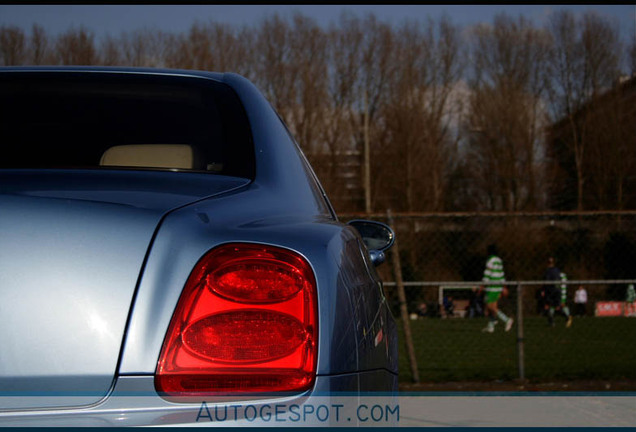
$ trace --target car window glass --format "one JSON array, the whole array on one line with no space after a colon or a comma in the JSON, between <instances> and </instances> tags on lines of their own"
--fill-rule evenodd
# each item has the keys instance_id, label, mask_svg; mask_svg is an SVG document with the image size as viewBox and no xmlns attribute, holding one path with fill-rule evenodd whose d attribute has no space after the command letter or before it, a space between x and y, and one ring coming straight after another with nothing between
<instances>
[{"instance_id":1,"label":"car window glass","mask_svg":"<svg viewBox=\"0 0 636 432\"><path fill-rule=\"evenodd\" d=\"M0 162L0 168L32 168L165 169L204 172L254 178L254 153L247 119L239 99L227 85L206 79L157 75L82 73L40 74L36 72L6 74L0 78L0 140L5 156Z\"/></svg>"}]
</instances>

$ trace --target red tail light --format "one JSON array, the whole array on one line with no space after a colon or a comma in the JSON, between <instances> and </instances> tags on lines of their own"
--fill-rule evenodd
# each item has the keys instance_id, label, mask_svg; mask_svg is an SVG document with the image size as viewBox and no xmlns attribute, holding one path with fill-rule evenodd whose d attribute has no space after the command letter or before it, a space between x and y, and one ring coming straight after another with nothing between
<instances>
[{"instance_id":1,"label":"red tail light","mask_svg":"<svg viewBox=\"0 0 636 432\"><path fill-rule=\"evenodd\" d=\"M155 377L155 386L158 392L167 396L190 396L302 391L312 387L315 378L317 355L317 312L316 287L313 272L306 260L296 253L277 247L248 244L228 244L212 250L199 261L188 280L172 318L159 360Z\"/></svg>"}]
</instances>

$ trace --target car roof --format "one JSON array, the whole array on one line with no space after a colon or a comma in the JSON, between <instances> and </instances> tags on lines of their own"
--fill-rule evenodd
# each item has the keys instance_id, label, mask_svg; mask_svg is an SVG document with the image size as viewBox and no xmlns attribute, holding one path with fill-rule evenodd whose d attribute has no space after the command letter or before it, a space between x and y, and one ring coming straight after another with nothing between
<instances>
[{"instance_id":1,"label":"car roof","mask_svg":"<svg viewBox=\"0 0 636 432\"><path fill-rule=\"evenodd\" d=\"M1 66L0 73L9 72L61 72L94 73L108 73L131 74L146 74L172 76L194 77L210 79L218 81L223 81L224 73L195 70L176 69L164 68L136 67L102 66Z\"/></svg>"}]
</instances>

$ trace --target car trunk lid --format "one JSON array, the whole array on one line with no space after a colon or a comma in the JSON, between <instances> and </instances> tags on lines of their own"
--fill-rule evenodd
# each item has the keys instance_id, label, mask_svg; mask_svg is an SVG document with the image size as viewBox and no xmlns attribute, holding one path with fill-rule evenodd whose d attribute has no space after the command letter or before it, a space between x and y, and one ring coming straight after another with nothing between
<instances>
[{"instance_id":1,"label":"car trunk lid","mask_svg":"<svg viewBox=\"0 0 636 432\"><path fill-rule=\"evenodd\" d=\"M236 189L247 184L250 180L206 174L186 174L159 172L108 171L34 171L8 170L0 172L0 312L2 323L0 330L0 409L44 408L66 406L82 406L95 403L108 394L116 376L121 347L138 280L153 236L164 215L171 210L203 198Z\"/></svg>"}]
</instances>

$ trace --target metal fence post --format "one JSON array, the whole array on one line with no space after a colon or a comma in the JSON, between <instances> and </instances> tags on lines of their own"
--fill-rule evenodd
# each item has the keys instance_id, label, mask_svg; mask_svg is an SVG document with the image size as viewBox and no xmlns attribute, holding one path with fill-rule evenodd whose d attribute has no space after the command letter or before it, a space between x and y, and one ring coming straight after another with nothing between
<instances>
[{"instance_id":1,"label":"metal fence post","mask_svg":"<svg viewBox=\"0 0 636 432\"><path fill-rule=\"evenodd\" d=\"M525 380L524 345L523 311L523 287L521 284L517 284L517 343L518 365L518 374L520 380Z\"/></svg>"}]
</instances>

